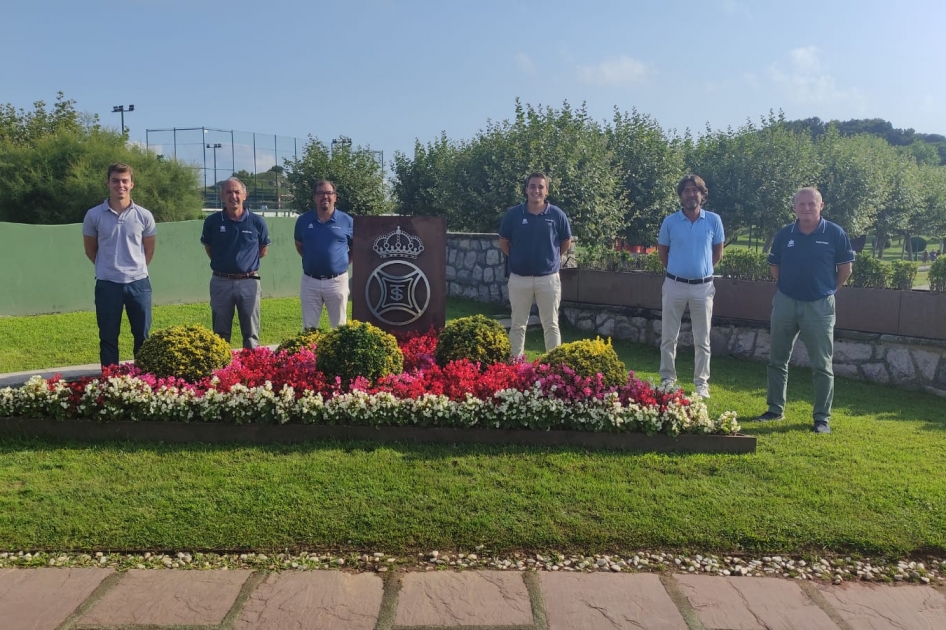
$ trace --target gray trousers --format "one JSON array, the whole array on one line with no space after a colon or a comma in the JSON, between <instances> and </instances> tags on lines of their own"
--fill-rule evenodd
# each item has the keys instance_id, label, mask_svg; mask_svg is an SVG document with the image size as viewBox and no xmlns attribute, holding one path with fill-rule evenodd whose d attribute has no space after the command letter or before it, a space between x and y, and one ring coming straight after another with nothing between
<instances>
[{"instance_id":1,"label":"gray trousers","mask_svg":"<svg viewBox=\"0 0 946 630\"><path fill-rule=\"evenodd\" d=\"M210 302L212 313L212 330L229 343L231 339L233 320L235 309L239 319L243 348L252 349L259 345L260 310L261 292L260 280L252 278L236 280L212 276L210 283Z\"/></svg>"}]
</instances>

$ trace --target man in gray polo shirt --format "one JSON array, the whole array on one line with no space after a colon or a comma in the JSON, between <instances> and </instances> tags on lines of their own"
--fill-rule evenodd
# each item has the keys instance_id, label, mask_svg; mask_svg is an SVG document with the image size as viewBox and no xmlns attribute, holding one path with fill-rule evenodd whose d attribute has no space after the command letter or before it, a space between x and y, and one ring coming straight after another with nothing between
<instances>
[{"instance_id":1,"label":"man in gray polo shirt","mask_svg":"<svg viewBox=\"0 0 946 630\"><path fill-rule=\"evenodd\" d=\"M96 268L95 302L100 341L100 362L103 368L120 362L118 344L123 309L126 311L133 337L135 356L148 335L151 323L151 302L152 292L147 268L153 256L156 238L156 226L152 213L132 201L130 194L134 186L133 168L123 162L110 165L107 172L109 196L102 204L87 211L83 224L83 237L85 252Z\"/></svg>"}]
</instances>

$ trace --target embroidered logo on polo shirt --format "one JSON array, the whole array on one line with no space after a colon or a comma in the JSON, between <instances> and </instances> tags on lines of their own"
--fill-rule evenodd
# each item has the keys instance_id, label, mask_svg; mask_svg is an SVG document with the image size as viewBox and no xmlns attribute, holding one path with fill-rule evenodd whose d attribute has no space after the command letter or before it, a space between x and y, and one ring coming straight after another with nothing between
<instances>
[{"instance_id":1,"label":"embroidered logo on polo shirt","mask_svg":"<svg viewBox=\"0 0 946 630\"><path fill-rule=\"evenodd\" d=\"M787 246L788 247L793 247L795 244L793 239L792 239L788 241Z\"/></svg>"},{"instance_id":2,"label":"embroidered logo on polo shirt","mask_svg":"<svg viewBox=\"0 0 946 630\"><path fill-rule=\"evenodd\" d=\"M522 220L522 224L525 225L529 224L528 223L528 219L527 218L523 218Z\"/></svg>"},{"instance_id":3,"label":"embroidered logo on polo shirt","mask_svg":"<svg viewBox=\"0 0 946 630\"><path fill-rule=\"evenodd\" d=\"M308 229L312 229L314 227L312 222L308 225Z\"/></svg>"},{"instance_id":4,"label":"embroidered logo on polo shirt","mask_svg":"<svg viewBox=\"0 0 946 630\"><path fill-rule=\"evenodd\" d=\"M831 243L824 241L818 241L816 239L815 243L817 244L828 245Z\"/></svg>"},{"instance_id":5,"label":"embroidered logo on polo shirt","mask_svg":"<svg viewBox=\"0 0 946 630\"><path fill-rule=\"evenodd\" d=\"M252 234L255 233L251 230L242 230L241 232L245 234Z\"/></svg>"},{"instance_id":6,"label":"embroidered logo on polo shirt","mask_svg":"<svg viewBox=\"0 0 946 630\"><path fill-rule=\"evenodd\" d=\"M225 225L221 225L219 230L221 233L225 233L226 231L226 227Z\"/></svg>"}]
</instances>

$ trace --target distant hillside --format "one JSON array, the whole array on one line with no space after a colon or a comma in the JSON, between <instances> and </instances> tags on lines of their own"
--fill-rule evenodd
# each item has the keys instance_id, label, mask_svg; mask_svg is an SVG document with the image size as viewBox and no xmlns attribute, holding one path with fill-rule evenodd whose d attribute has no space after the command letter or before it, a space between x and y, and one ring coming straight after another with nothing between
<instances>
[{"instance_id":1,"label":"distant hillside","mask_svg":"<svg viewBox=\"0 0 946 630\"><path fill-rule=\"evenodd\" d=\"M789 128L810 133L813 138L817 138L825 133L829 125L835 125L842 136L850 136L860 134L869 134L884 138L890 145L908 147L917 144L913 153L920 159L930 159L925 156L933 156L929 149L933 147L938 155L940 164L946 165L946 136L938 134L930 134L918 133L913 129L904 129L894 128L890 122L882 119L855 119L844 121L833 120L826 122L817 117L802 120L786 121Z\"/></svg>"}]
</instances>

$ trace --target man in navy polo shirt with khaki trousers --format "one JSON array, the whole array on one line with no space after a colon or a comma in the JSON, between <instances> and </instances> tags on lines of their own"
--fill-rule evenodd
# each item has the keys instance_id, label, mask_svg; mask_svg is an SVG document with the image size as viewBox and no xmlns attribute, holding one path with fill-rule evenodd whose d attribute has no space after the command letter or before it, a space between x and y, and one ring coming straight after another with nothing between
<instances>
[{"instance_id":1,"label":"man in navy polo shirt with khaki trousers","mask_svg":"<svg viewBox=\"0 0 946 630\"><path fill-rule=\"evenodd\" d=\"M244 349L252 349L259 345L261 282L259 273L260 259L266 255L270 241L267 227L263 218L247 210L244 206L247 195L245 186L242 181L234 177L223 182L221 193L225 210L213 214L205 219L201 239L211 263L210 299L213 331L230 343L235 309L238 316Z\"/></svg>"},{"instance_id":2,"label":"man in navy polo shirt with khaki trousers","mask_svg":"<svg viewBox=\"0 0 946 630\"><path fill-rule=\"evenodd\" d=\"M841 227L820 217L824 205L821 194L816 188L801 188L795 195L793 204L797 220L779 231L774 239L768 259L771 274L777 282L770 323L770 359L767 370L767 411L754 419L762 421L783 420L787 393L788 366L795 342L800 335L806 347L811 366L814 395L813 416L813 430L817 433L830 433L830 421L834 390L833 361L833 331L835 323L835 294L851 275L855 255L848 237Z\"/></svg>"},{"instance_id":3,"label":"man in navy polo shirt with khaki trousers","mask_svg":"<svg viewBox=\"0 0 946 630\"><path fill-rule=\"evenodd\" d=\"M559 273L561 255L567 252L571 244L570 223L562 210L546 201L548 193L548 178L544 173L534 172L528 176L525 186L527 202L509 209L502 220L499 232L499 247L508 258L510 272L508 291L512 314L509 334L512 357L518 357L524 354L526 331L533 301L537 304L544 334L545 350L549 351L562 344L558 320L558 314L561 297L561 287Z\"/></svg>"},{"instance_id":4,"label":"man in navy polo shirt with khaki trousers","mask_svg":"<svg viewBox=\"0 0 946 630\"><path fill-rule=\"evenodd\" d=\"M708 189L701 177L691 174L681 179L676 190L681 201L682 209L665 218L661 225L658 238L658 254L667 271L662 290L661 359L659 371L663 387L674 387L677 376L675 366L676 347L684 311L689 304L695 355L694 383L696 397L709 398L710 361L711 357L710 331L715 293L713 282L714 267L722 259L725 236L722 223L718 214L704 210L702 206L708 196Z\"/></svg>"},{"instance_id":5,"label":"man in navy polo shirt with khaki trousers","mask_svg":"<svg viewBox=\"0 0 946 630\"><path fill-rule=\"evenodd\" d=\"M353 235L353 220L351 216L335 207L337 192L333 182L321 179L313 187L313 199L316 209L305 212L297 219L294 232L295 247L302 258L303 272L300 289L300 297L304 329L318 328L323 307L327 310L330 327L333 329L347 322L347 305L349 293L348 269Z\"/></svg>"}]
</instances>

